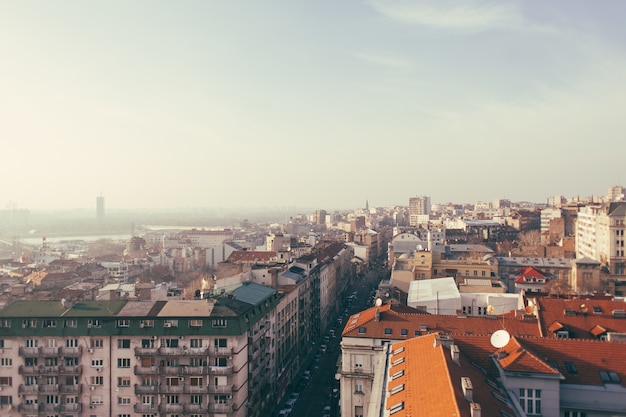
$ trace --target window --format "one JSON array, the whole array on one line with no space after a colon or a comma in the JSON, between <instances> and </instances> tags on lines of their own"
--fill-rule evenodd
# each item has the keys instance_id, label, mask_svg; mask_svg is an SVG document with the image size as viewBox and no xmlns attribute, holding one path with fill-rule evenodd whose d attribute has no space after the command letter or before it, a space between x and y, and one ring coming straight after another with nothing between
<instances>
[{"instance_id":1,"label":"window","mask_svg":"<svg viewBox=\"0 0 626 417\"><path fill-rule=\"evenodd\" d=\"M130 368L130 358L118 358L117 361L117 367L120 368Z\"/></svg>"},{"instance_id":2,"label":"window","mask_svg":"<svg viewBox=\"0 0 626 417\"><path fill-rule=\"evenodd\" d=\"M191 339L190 342L190 347L193 348L202 348L202 339Z\"/></svg>"},{"instance_id":3,"label":"window","mask_svg":"<svg viewBox=\"0 0 626 417\"><path fill-rule=\"evenodd\" d=\"M103 359L93 359L91 362L91 367L94 367L99 368L103 366Z\"/></svg>"},{"instance_id":4,"label":"window","mask_svg":"<svg viewBox=\"0 0 626 417\"><path fill-rule=\"evenodd\" d=\"M87 328L100 328L102 327L102 323L101 320L97 319L90 319L92 320L88 320Z\"/></svg>"},{"instance_id":5,"label":"window","mask_svg":"<svg viewBox=\"0 0 626 417\"><path fill-rule=\"evenodd\" d=\"M177 348L179 345L179 339L167 339L163 340L162 338L161 343L164 344L164 347L171 348Z\"/></svg>"},{"instance_id":6,"label":"window","mask_svg":"<svg viewBox=\"0 0 626 417\"><path fill-rule=\"evenodd\" d=\"M215 339L214 342L214 346L217 348L226 348L227 346L227 339L223 338L219 338L221 339Z\"/></svg>"},{"instance_id":7,"label":"window","mask_svg":"<svg viewBox=\"0 0 626 417\"><path fill-rule=\"evenodd\" d=\"M130 339L118 339L117 344L118 349L129 349L130 347Z\"/></svg>"},{"instance_id":8,"label":"window","mask_svg":"<svg viewBox=\"0 0 626 417\"><path fill-rule=\"evenodd\" d=\"M166 399L167 404L179 404L179 395L168 395L167 394Z\"/></svg>"},{"instance_id":9,"label":"window","mask_svg":"<svg viewBox=\"0 0 626 417\"><path fill-rule=\"evenodd\" d=\"M203 396L201 395L192 395L191 394L190 399L191 404L198 405L202 405L203 401Z\"/></svg>"},{"instance_id":10,"label":"window","mask_svg":"<svg viewBox=\"0 0 626 417\"><path fill-rule=\"evenodd\" d=\"M11 367L12 365L12 358L0 358L0 366L3 367Z\"/></svg>"},{"instance_id":11,"label":"window","mask_svg":"<svg viewBox=\"0 0 626 417\"><path fill-rule=\"evenodd\" d=\"M392 362L392 366L396 366L404 362L405 358L403 357L401 357L397 359Z\"/></svg>"},{"instance_id":12,"label":"window","mask_svg":"<svg viewBox=\"0 0 626 417\"><path fill-rule=\"evenodd\" d=\"M99 385L103 385L103 376L91 376L90 379L90 385L95 386Z\"/></svg>"},{"instance_id":13,"label":"window","mask_svg":"<svg viewBox=\"0 0 626 417\"><path fill-rule=\"evenodd\" d=\"M189 327L202 327L202 320L198 319L191 319L193 320L189 320Z\"/></svg>"},{"instance_id":14,"label":"window","mask_svg":"<svg viewBox=\"0 0 626 417\"><path fill-rule=\"evenodd\" d=\"M365 334L366 332L366 327L364 326L359 326L358 333L361 334Z\"/></svg>"},{"instance_id":15,"label":"window","mask_svg":"<svg viewBox=\"0 0 626 417\"><path fill-rule=\"evenodd\" d=\"M117 400L118 405L129 405L131 404L131 400L130 397L118 397L118 402Z\"/></svg>"},{"instance_id":16,"label":"window","mask_svg":"<svg viewBox=\"0 0 626 417\"><path fill-rule=\"evenodd\" d=\"M140 323L140 327L144 328L145 327L151 328L154 327L154 320L141 320Z\"/></svg>"},{"instance_id":17,"label":"window","mask_svg":"<svg viewBox=\"0 0 626 417\"><path fill-rule=\"evenodd\" d=\"M2 376L0 376L0 386L12 386L12 377Z\"/></svg>"},{"instance_id":18,"label":"window","mask_svg":"<svg viewBox=\"0 0 626 417\"><path fill-rule=\"evenodd\" d=\"M38 347L38 340L36 339L27 339L26 342L26 347L29 348L33 348Z\"/></svg>"},{"instance_id":19,"label":"window","mask_svg":"<svg viewBox=\"0 0 626 417\"><path fill-rule=\"evenodd\" d=\"M178 327L178 320L165 320L164 325L165 328Z\"/></svg>"},{"instance_id":20,"label":"window","mask_svg":"<svg viewBox=\"0 0 626 417\"><path fill-rule=\"evenodd\" d=\"M226 327L226 320L224 319L214 319L212 322L212 327L216 327L221 328Z\"/></svg>"},{"instance_id":21,"label":"window","mask_svg":"<svg viewBox=\"0 0 626 417\"><path fill-rule=\"evenodd\" d=\"M37 326L37 320L35 319L25 319L27 320L23 320L22 325L23 328L36 328Z\"/></svg>"},{"instance_id":22,"label":"window","mask_svg":"<svg viewBox=\"0 0 626 417\"><path fill-rule=\"evenodd\" d=\"M394 380L400 377L404 376L404 370L401 370L395 373L391 376L391 379Z\"/></svg>"},{"instance_id":23,"label":"window","mask_svg":"<svg viewBox=\"0 0 626 417\"><path fill-rule=\"evenodd\" d=\"M520 388L519 391L519 400L521 408L529 415L541 415L541 390Z\"/></svg>"},{"instance_id":24,"label":"window","mask_svg":"<svg viewBox=\"0 0 626 417\"><path fill-rule=\"evenodd\" d=\"M407 336L408 334L408 330L406 329L401 329L401 336Z\"/></svg>"},{"instance_id":25,"label":"window","mask_svg":"<svg viewBox=\"0 0 626 417\"><path fill-rule=\"evenodd\" d=\"M384 334L387 335L391 335L392 333L392 329L390 328L385 328L384 330Z\"/></svg>"},{"instance_id":26,"label":"window","mask_svg":"<svg viewBox=\"0 0 626 417\"><path fill-rule=\"evenodd\" d=\"M227 396L225 395L214 395L214 402L217 404L227 404Z\"/></svg>"},{"instance_id":27,"label":"window","mask_svg":"<svg viewBox=\"0 0 626 417\"><path fill-rule=\"evenodd\" d=\"M117 320L117 327L123 327L125 328L130 327L130 320L126 319L121 319Z\"/></svg>"},{"instance_id":28,"label":"window","mask_svg":"<svg viewBox=\"0 0 626 417\"><path fill-rule=\"evenodd\" d=\"M1 319L0 322L0 328L10 328L11 326L11 321L7 319Z\"/></svg>"},{"instance_id":29,"label":"window","mask_svg":"<svg viewBox=\"0 0 626 417\"><path fill-rule=\"evenodd\" d=\"M364 417L364 415L363 406L355 406L355 414L354 412L355 417Z\"/></svg>"},{"instance_id":30,"label":"window","mask_svg":"<svg viewBox=\"0 0 626 417\"><path fill-rule=\"evenodd\" d=\"M486 275L486 271L482 270L484 271L481 271L482 278L483 277L487 276Z\"/></svg>"},{"instance_id":31,"label":"window","mask_svg":"<svg viewBox=\"0 0 626 417\"><path fill-rule=\"evenodd\" d=\"M353 363L354 361L354 366L357 371L362 369L363 367L363 362L364 360L363 355L354 355L353 358L354 358Z\"/></svg>"},{"instance_id":32,"label":"window","mask_svg":"<svg viewBox=\"0 0 626 417\"><path fill-rule=\"evenodd\" d=\"M68 328L76 328L77 326L78 321L75 319L67 319L69 320L65 320L65 327Z\"/></svg>"},{"instance_id":33,"label":"window","mask_svg":"<svg viewBox=\"0 0 626 417\"><path fill-rule=\"evenodd\" d=\"M117 379L117 383L118 387L129 387L131 383L130 381L130 377L118 377Z\"/></svg>"},{"instance_id":34,"label":"window","mask_svg":"<svg viewBox=\"0 0 626 417\"><path fill-rule=\"evenodd\" d=\"M389 411L389 412L391 415L404 409L404 402L402 402L392 406Z\"/></svg>"},{"instance_id":35,"label":"window","mask_svg":"<svg viewBox=\"0 0 626 417\"><path fill-rule=\"evenodd\" d=\"M363 394L363 381L361 380L355 380L354 385L354 392L357 393Z\"/></svg>"},{"instance_id":36,"label":"window","mask_svg":"<svg viewBox=\"0 0 626 417\"><path fill-rule=\"evenodd\" d=\"M103 340L101 339L90 339L90 348L94 348L99 349L103 348Z\"/></svg>"},{"instance_id":37,"label":"window","mask_svg":"<svg viewBox=\"0 0 626 417\"><path fill-rule=\"evenodd\" d=\"M404 390L404 384L401 384L395 387L391 390L391 395L393 395Z\"/></svg>"},{"instance_id":38,"label":"window","mask_svg":"<svg viewBox=\"0 0 626 417\"><path fill-rule=\"evenodd\" d=\"M564 413L564 417L586 417L586 413L585 412L575 411L565 411Z\"/></svg>"},{"instance_id":39,"label":"window","mask_svg":"<svg viewBox=\"0 0 626 417\"><path fill-rule=\"evenodd\" d=\"M67 339L65 342L65 346L69 348L74 348L78 347L78 339Z\"/></svg>"}]
</instances>

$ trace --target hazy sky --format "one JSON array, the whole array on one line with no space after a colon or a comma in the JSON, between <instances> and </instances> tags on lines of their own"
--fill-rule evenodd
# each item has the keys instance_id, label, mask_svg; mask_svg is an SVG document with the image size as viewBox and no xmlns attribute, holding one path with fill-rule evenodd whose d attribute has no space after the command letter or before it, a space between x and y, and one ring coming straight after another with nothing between
<instances>
[{"instance_id":1,"label":"hazy sky","mask_svg":"<svg viewBox=\"0 0 626 417\"><path fill-rule=\"evenodd\" d=\"M107 208L233 207L305 206L330 209L369 206L407 204L411 195L430 195L433 203L466 202L504 198L542 202L550 195L605 195L609 186L626 184L626 33L624 1L547 1L292 1L28 1L0 0L0 210L10 203L29 209L95 208L96 195L105 195Z\"/></svg>"}]
</instances>

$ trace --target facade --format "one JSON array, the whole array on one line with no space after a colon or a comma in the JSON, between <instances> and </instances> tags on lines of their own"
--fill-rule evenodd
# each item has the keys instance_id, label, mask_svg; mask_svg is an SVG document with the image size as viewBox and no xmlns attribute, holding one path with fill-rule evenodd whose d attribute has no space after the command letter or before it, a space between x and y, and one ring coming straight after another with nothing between
<instances>
[{"instance_id":1,"label":"facade","mask_svg":"<svg viewBox=\"0 0 626 417\"><path fill-rule=\"evenodd\" d=\"M607 268L611 275L620 276L626 275L626 254L624 231L626 227L626 202L616 202L606 205L594 205L581 208L579 212L576 230L576 248L577 258L590 258L600 262L602 266Z\"/></svg>"},{"instance_id":2,"label":"facade","mask_svg":"<svg viewBox=\"0 0 626 417\"><path fill-rule=\"evenodd\" d=\"M431 211L431 204L429 196L418 196L409 198L409 222L411 226L417 226L420 222L420 216L429 215Z\"/></svg>"},{"instance_id":3,"label":"facade","mask_svg":"<svg viewBox=\"0 0 626 417\"><path fill-rule=\"evenodd\" d=\"M106 416L171 416L183 414L193 416L265 416L276 404L275 393L271 391L277 375L275 354L276 306L279 301L279 293L268 287L250 284L242 286L226 297L218 299L163 301L128 301L124 300L68 303L54 302L15 302L0 312L2 363L0 374L2 413L7 416L91 415Z\"/></svg>"}]
</instances>

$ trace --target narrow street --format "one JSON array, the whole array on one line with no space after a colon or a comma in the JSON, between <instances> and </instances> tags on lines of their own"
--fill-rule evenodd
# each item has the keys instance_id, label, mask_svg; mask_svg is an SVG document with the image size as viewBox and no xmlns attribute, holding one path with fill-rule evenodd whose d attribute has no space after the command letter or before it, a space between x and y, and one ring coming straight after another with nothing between
<instances>
[{"instance_id":1,"label":"narrow street","mask_svg":"<svg viewBox=\"0 0 626 417\"><path fill-rule=\"evenodd\" d=\"M308 382L304 377L301 381L299 390L294 391L299 393L299 398L293 406L290 416L305 417L340 417L339 402L339 382L334 378L338 371L337 366L341 351L341 333L349 316L372 306L372 291L383 276L384 270L376 268L369 270L362 278L355 278L354 284L342 301L343 306L338 317L333 319L334 327L322 337L318 344L320 348L315 357L306 359L305 363L310 364L304 371L310 371ZM290 393L288 393L282 401L278 410L289 408L286 404ZM322 351L321 345L326 345L326 352ZM342 319L339 326L337 319Z\"/></svg>"}]
</instances>

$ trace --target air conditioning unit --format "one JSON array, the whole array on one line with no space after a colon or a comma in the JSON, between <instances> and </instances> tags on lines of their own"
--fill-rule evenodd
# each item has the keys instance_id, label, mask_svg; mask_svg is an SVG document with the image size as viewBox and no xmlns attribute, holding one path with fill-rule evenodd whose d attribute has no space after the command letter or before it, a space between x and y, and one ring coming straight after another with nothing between
<instances>
[{"instance_id":1,"label":"air conditioning unit","mask_svg":"<svg viewBox=\"0 0 626 417\"><path fill-rule=\"evenodd\" d=\"M168 328L172 327L171 323L164 323L164 327L167 328Z\"/></svg>"},{"instance_id":2,"label":"air conditioning unit","mask_svg":"<svg viewBox=\"0 0 626 417\"><path fill-rule=\"evenodd\" d=\"M95 390L95 386L91 385L90 388L91 391L94 391Z\"/></svg>"},{"instance_id":3,"label":"air conditioning unit","mask_svg":"<svg viewBox=\"0 0 626 417\"><path fill-rule=\"evenodd\" d=\"M144 323L140 323L139 326L140 328L144 328Z\"/></svg>"},{"instance_id":4,"label":"air conditioning unit","mask_svg":"<svg viewBox=\"0 0 626 417\"><path fill-rule=\"evenodd\" d=\"M94 405L90 405L89 407L90 409L94 409L96 407Z\"/></svg>"},{"instance_id":5,"label":"air conditioning unit","mask_svg":"<svg viewBox=\"0 0 626 417\"><path fill-rule=\"evenodd\" d=\"M93 348L90 348L86 351L88 351L88 353L93 353Z\"/></svg>"},{"instance_id":6,"label":"air conditioning unit","mask_svg":"<svg viewBox=\"0 0 626 417\"><path fill-rule=\"evenodd\" d=\"M184 377L179 377L179 381L184 381Z\"/></svg>"},{"instance_id":7,"label":"air conditioning unit","mask_svg":"<svg viewBox=\"0 0 626 417\"><path fill-rule=\"evenodd\" d=\"M97 368L97 372L101 372L102 370L102 368Z\"/></svg>"},{"instance_id":8,"label":"air conditioning unit","mask_svg":"<svg viewBox=\"0 0 626 417\"><path fill-rule=\"evenodd\" d=\"M87 326L87 328L92 328L92 323L88 323Z\"/></svg>"}]
</instances>

